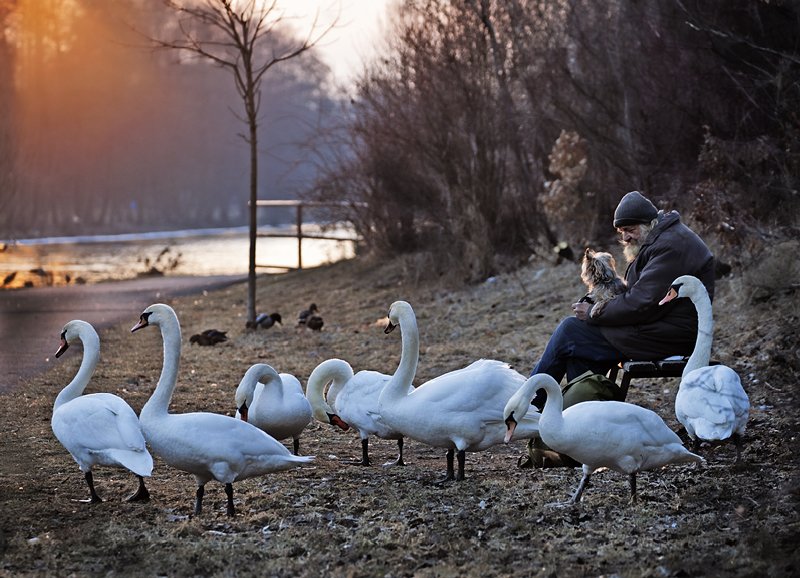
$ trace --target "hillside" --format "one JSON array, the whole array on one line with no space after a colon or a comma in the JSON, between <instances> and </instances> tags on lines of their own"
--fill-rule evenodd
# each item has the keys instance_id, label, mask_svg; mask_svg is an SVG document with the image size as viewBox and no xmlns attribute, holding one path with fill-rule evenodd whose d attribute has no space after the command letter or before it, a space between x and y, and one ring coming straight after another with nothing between
<instances>
[{"instance_id":1,"label":"hillside","mask_svg":"<svg viewBox=\"0 0 800 578\"><path fill-rule=\"evenodd\" d=\"M135 487L133 475L98 467L94 482L105 503L92 506L76 502L88 494L82 474L51 433L49 422L54 396L73 376L80 362L80 348L71 349L50 373L27 382L0 403L1 438L0 575L126 575L413 576L596 575L643 576L793 576L800 570L797 553L798 519L796 376L798 348L796 326L798 311L791 291L759 292L736 271L718 282L714 356L738 371L753 407L741 465L733 466L733 447L704 448L708 467L677 466L639 476L640 504L628 505L627 479L613 472L597 473L579 506L559 509L548 504L566 499L580 480L579 470L521 470L516 465L525 448L523 441L467 456L465 482L436 485L445 468L444 452L408 441L405 468L355 467L344 462L360 456L359 437L314 422L302 436L301 453L317 455L313 466L234 484L238 515L233 521L224 515L225 496L219 483L207 485L204 514L193 518L194 478L156 461L149 504L135 505L121 502ZM400 334L382 332L390 303L398 299L410 301L417 314L422 344L416 384L480 358L500 358L527 375L557 322L583 290L576 265L536 262L476 285L452 287L431 280L431 264L422 254L386 262L358 260L258 280L258 310L282 313L284 325L256 332L244 330L245 286L171 302L182 322L184 347L179 382L171 407L173 412L210 411L234 415L233 392L242 374L253 363L266 362L305 381L316 364L331 357L345 358L355 368L393 373L400 356ZM131 311L130 322L103 333L100 366L87 390L119 393L138 411L153 390L162 365L161 337L153 327L130 335L140 311ZM633 382L628 401L654 409L677 431L672 407L677 380ZM295 327L295 316L311 302L317 303L326 324L320 333ZM211 327L227 330L230 340L214 347L189 346L189 335ZM372 460L378 465L396 456L395 442L371 439ZM53 351L61 328L53 327Z\"/></svg>"}]
</instances>

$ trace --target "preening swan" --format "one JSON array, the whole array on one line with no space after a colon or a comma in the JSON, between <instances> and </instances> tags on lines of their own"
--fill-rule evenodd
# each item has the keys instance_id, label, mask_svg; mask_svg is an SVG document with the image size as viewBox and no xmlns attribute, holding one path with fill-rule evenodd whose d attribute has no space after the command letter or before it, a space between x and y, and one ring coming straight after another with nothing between
<instances>
[{"instance_id":1,"label":"preening swan","mask_svg":"<svg viewBox=\"0 0 800 578\"><path fill-rule=\"evenodd\" d=\"M94 487L92 469L95 464L125 468L137 475L139 483L138 490L127 500L132 501L144 501L150 498L142 477L150 476L153 468L153 460L146 447L139 420L131 407L118 396L108 393L82 394L93 374L99 359L99 336L89 323L79 320L72 320L64 326L61 335L61 342L55 356L59 358L76 338L83 343L83 357L79 370L71 382L59 394L55 400L51 424L55 436L74 458L84 475L90 491L90 503L102 502Z\"/></svg>"},{"instance_id":2,"label":"preening swan","mask_svg":"<svg viewBox=\"0 0 800 578\"><path fill-rule=\"evenodd\" d=\"M353 369L346 361L339 359L329 359L319 364L312 372L307 383L306 394L313 410L314 418L323 423L336 425L346 430L350 425L357 430L361 439L362 459L355 464L367 466L371 465L368 448L370 436L377 436L383 439L397 440L399 455L393 465L405 465L403 458L403 437L401 433L389 427L382 418L378 410L378 398L385 385L389 382L391 376L375 371L363 370L354 375ZM326 399L324 395L325 386L330 383ZM408 392L413 391L413 387L409 387Z\"/></svg>"},{"instance_id":3,"label":"preening swan","mask_svg":"<svg viewBox=\"0 0 800 578\"><path fill-rule=\"evenodd\" d=\"M169 414L168 408L176 384L181 350L181 334L180 325L174 310L166 304L154 304L145 309L131 333L153 324L161 329L164 348L164 360L161 374L155 390L141 411L140 419L145 438L153 451L169 465L194 475L198 484L194 513L201 514L205 483L213 479L224 484L227 497L227 515L234 515L233 482L295 467L312 461L313 457L294 456L279 442L255 426L244 421L220 414L201 412L181 414Z\"/></svg>"},{"instance_id":4,"label":"preening swan","mask_svg":"<svg viewBox=\"0 0 800 578\"><path fill-rule=\"evenodd\" d=\"M299 456L299 442L301 434L312 418L311 406L305 396L300 382L297 378L287 373L279 373L269 365L261 363L252 365L245 373L235 393L235 401L237 408L236 417L254 425L278 440L293 438L293 453Z\"/></svg>"},{"instance_id":5,"label":"preening swan","mask_svg":"<svg viewBox=\"0 0 800 578\"><path fill-rule=\"evenodd\" d=\"M699 279L689 275L676 278L660 305L677 298L689 298L696 307L698 318L698 332L695 347L684 369L675 402L675 412L678 420L686 429L696 448L700 445L700 440L712 442L733 439L736 449L736 462L741 458L741 437L745 431L751 405L737 373L729 367L722 365L709 366L713 332L713 322L712 305L705 287Z\"/></svg>"},{"instance_id":6,"label":"preening swan","mask_svg":"<svg viewBox=\"0 0 800 578\"><path fill-rule=\"evenodd\" d=\"M447 472L444 480L464 480L465 453L481 451L503 442L506 430L503 413L506 403L525 381L524 377L503 362L481 359L464 368L437 377L408 392L417 368L419 349L419 338L415 315L410 305L403 300L391 304L387 333L399 325L402 333L402 353L398 368L379 396L379 413L388 426L408 437L435 447L447 448ZM538 432L539 413L531 406L525 411L519 411L516 437L520 439L534 437ZM458 473L454 471L454 455L457 451Z\"/></svg>"},{"instance_id":7,"label":"preening swan","mask_svg":"<svg viewBox=\"0 0 800 578\"><path fill-rule=\"evenodd\" d=\"M508 425L508 438L515 437L513 415L526 410L538 389L545 389L547 399L539 421L540 438L553 450L567 455L583 464L583 476L578 487L568 503L578 502L592 473L602 466L628 475L632 502L636 501L636 473L679 462L704 462L703 458L688 451L681 443L680 439L655 412L629 403L613 401L585 401L563 410L563 397L558 383L548 374L536 374L528 379L520 390L508 402L503 413Z\"/></svg>"}]
</instances>

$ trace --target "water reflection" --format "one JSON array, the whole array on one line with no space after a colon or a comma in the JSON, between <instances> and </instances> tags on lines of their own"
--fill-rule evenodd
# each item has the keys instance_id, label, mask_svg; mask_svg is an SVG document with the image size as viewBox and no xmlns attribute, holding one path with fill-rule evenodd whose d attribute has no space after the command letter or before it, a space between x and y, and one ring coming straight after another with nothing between
<instances>
[{"instance_id":1,"label":"water reflection","mask_svg":"<svg viewBox=\"0 0 800 578\"><path fill-rule=\"evenodd\" d=\"M184 232L175 237L127 236L125 241L111 240L107 237L91 239L83 238L78 243L62 239L36 243L30 241L0 245L0 287L4 289L36 286L93 283L109 280L127 279L149 274L184 275L247 275L249 240L246 231L238 229L230 232L217 232L212 235L188 235ZM302 264L305 269L354 256L354 243L350 241L338 241L304 238L302 244ZM297 244L296 238L258 238L256 263L275 267L297 267ZM328 232L346 238L349 232L345 229ZM285 270L258 268L259 273Z\"/></svg>"}]
</instances>

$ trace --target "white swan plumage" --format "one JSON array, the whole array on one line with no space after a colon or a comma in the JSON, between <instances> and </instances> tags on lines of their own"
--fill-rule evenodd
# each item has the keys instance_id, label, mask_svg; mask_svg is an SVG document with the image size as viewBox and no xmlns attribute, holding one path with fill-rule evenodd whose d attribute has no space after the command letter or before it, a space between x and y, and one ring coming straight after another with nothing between
<instances>
[{"instance_id":1,"label":"white swan plumage","mask_svg":"<svg viewBox=\"0 0 800 578\"><path fill-rule=\"evenodd\" d=\"M346 431L351 426L359 433L362 449L362 459L355 464L367 466L371 465L368 448L370 436L397 441L399 454L393 465L405 465L403 454L404 443L402 434L387 425L381 416L378 407L379 396L384 387L391 380L391 375L369 370L362 370L355 374L350 364L343 360L334 358L323 361L312 372L307 383L306 394L311 405L314 417L322 423L336 425ZM327 384L331 384L325 397L324 391ZM408 392L413 391L413 386L409 386Z\"/></svg>"},{"instance_id":2,"label":"white swan plumage","mask_svg":"<svg viewBox=\"0 0 800 578\"><path fill-rule=\"evenodd\" d=\"M92 469L96 465L101 465L125 468L137 475L139 483L138 490L127 500L132 501L144 501L150 498L142 477L150 477L153 467L153 460L146 447L139 420L134 411L122 398L109 393L98 393L82 395L94 372L99 359L100 344L98 335L92 325L82 320L72 320L65 325L61 333L61 342L55 356L60 357L75 338L83 342L83 356L79 370L73 379L58 395L54 403L51 425L56 437L78 463L90 490L90 503L102 502L94 487Z\"/></svg>"},{"instance_id":3,"label":"white swan plumage","mask_svg":"<svg viewBox=\"0 0 800 578\"><path fill-rule=\"evenodd\" d=\"M311 407L303 391L300 381L293 375L286 373L278 373L272 366L262 363L252 365L245 373L235 393L236 417L254 425L278 440L293 438L293 453L299 456L299 443L302 432L311 421L312 417Z\"/></svg>"},{"instance_id":4,"label":"white swan plumage","mask_svg":"<svg viewBox=\"0 0 800 578\"><path fill-rule=\"evenodd\" d=\"M726 365L709 365L710 360L714 325L711 301L703 283L694 276L685 275L677 278L660 304L666 303L677 298L689 298L696 307L698 319L698 331L695 347L683 371L675 402L675 415L697 447L700 441L716 442L731 439L735 444L737 462L741 455L741 437L745 432L750 406L749 399L741 384L738 374Z\"/></svg>"},{"instance_id":5,"label":"white swan plumage","mask_svg":"<svg viewBox=\"0 0 800 578\"><path fill-rule=\"evenodd\" d=\"M504 416L508 420L512 414L525 410L539 389L545 389L547 399L539 421L539 434L544 443L555 451L569 456L583 465L583 476L578 487L568 503L579 501L592 473L603 467L628 475L632 502L636 501L636 473L680 462L705 462L702 457L688 451L682 444L680 439L655 412L629 403L613 401L585 401L563 410L563 396L557 381L547 374L537 374L530 377L505 407ZM509 435L514 432L509 426Z\"/></svg>"},{"instance_id":6,"label":"white swan plumage","mask_svg":"<svg viewBox=\"0 0 800 578\"><path fill-rule=\"evenodd\" d=\"M419 337L415 314L410 304L404 301L396 301L390 306L388 332L399 325L401 329L402 345L401 359L397 369L379 397L379 411L384 421L391 427L406 436L431 446L447 448L447 472L444 480L464 480L465 452L476 452L503 443L506 431L503 414L506 403L525 381L524 377L504 362L481 359L464 368L441 375L408 392L417 368L419 352ZM523 439L537 435L539 414L533 405L524 412L519 411L516 438ZM454 472L453 455L458 458L458 474Z\"/></svg>"},{"instance_id":7,"label":"white swan plumage","mask_svg":"<svg viewBox=\"0 0 800 578\"><path fill-rule=\"evenodd\" d=\"M177 316L170 306L158 303L146 308L131 331L135 332L150 325L159 326L163 339L164 359L161 374L155 390L142 409L140 419L145 438L153 451L169 465L194 475L198 485L194 510L196 515L201 513L205 484L213 479L225 485L228 515L234 515L233 482L277 471L290 469L312 461L313 457L294 456L284 445L253 425L230 416L205 412L170 414L168 408L177 380L181 348L181 330Z\"/></svg>"}]
</instances>

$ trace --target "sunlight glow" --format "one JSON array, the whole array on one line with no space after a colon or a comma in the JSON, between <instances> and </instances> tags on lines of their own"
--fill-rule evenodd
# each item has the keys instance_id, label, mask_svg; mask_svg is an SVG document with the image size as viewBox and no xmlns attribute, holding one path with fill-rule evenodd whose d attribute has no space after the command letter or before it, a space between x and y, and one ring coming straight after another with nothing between
<instances>
[{"instance_id":1,"label":"sunlight glow","mask_svg":"<svg viewBox=\"0 0 800 578\"><path fill-rule=\"evenodd\" d=\"M286 18L297 19L296 27L310 26L318 14L318 28L327 26L338 17L338 23L317 46L319 53L332 70L337 82L348 83L362 70L364 62L369 60L383 32L387 7L395 0L276 0L276 8L284 13ZM274 0L264 0L270 3Z\"/></svg>"}]
</instances>

